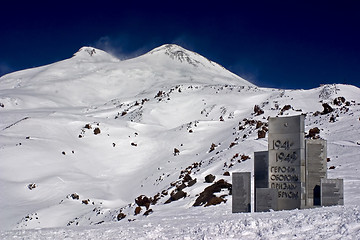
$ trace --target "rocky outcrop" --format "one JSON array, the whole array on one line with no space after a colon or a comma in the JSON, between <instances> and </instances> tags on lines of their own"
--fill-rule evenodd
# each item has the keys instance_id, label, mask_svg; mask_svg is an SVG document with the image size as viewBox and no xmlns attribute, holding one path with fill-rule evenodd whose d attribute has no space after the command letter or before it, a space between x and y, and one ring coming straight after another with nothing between
<instances>
[{"instance_id":1,"label":"rocky outcrop","mask_svg":"<svg viewBox=\"0 0 360 240\"><path fill-rule=\"evenodd\" d=\"M223 196L217 197L214 193L222 192L220 191L223 189L228 189L230 194L231 194L232 185L231 184L226 182L225 180L221 179L210 186L204 189L204 190L199 196L196 200L193 206L203 206L201 205L207 206L220 204L221 202L225 202L227 201L223 198L227 195L221 195Z\"/></svg>"},{"instance_id":2,"label":"rocky outcrop","mask_svg":"<svg viewBox=\"0 0 360 240\"><path fill-rule=\"evenodd\" d=\"M319 138L318 134L320 133L320 129L317 127L315 127L311 129L310 128L309 133L304 137L309 138L315 139Z\"/></svg>"},{"instance_id":3,"label":"rocky outcrop","mask_svg":"<svg viewBox=\"0 0 360 240\"><path fill-rule=\"evenodd\" d=\"M215 176L211 174L207 175L205 178L205 182L207 183L211 183L215 180Z\"/></svg>"}]
</instances>

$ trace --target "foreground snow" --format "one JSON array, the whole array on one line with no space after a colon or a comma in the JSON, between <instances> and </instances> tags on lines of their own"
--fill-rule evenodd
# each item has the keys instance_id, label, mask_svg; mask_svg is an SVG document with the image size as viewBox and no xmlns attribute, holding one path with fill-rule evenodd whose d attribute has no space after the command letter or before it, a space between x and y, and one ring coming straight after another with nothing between
<instances>
[{"instance_id":1,"label":"foreground snow","mask_svg":"<svg viewBox=\"0 0 360 240\"><path fill-rule=\"evenodd\" d=\"M206 208L200 207L180 211L175 209L167 211L131 222L110 223L89 227L75 227L6 231L0 232L0 239L360 239L360 214L358 206L341 206L302 210L298 210L262 213L247 213L231 214L230 203L226 206L218 206Z\"/></svg>"}]
</instances>

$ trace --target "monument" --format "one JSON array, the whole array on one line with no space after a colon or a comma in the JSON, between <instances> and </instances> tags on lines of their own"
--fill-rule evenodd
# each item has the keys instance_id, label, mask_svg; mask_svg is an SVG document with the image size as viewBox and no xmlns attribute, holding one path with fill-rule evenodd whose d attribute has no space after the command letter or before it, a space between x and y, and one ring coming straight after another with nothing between
<instances>
[{"instance_id":1,"label":"monument","mask_svg":"<svg viewBox=\"0 0 360 240\"><path fill-rule=\"evenodd\" d=\"M276 211L277 209L278 211L278 193L277 189L271 188L257 188L255 194L255 211L258 212L264 212L272 210Z\"/></svg>"},{"instance_id":2,"label":"monument","mask_svg":"<svg viewBox=\"0 0 360 240\"><path fill-rule=\"evenodd\" d=\"M321 179L321 205L324 206L342 205L344 204L343 191L343 179Z\"/></svg>"},{"instance_id":3,"label":"monument","mask_svg":"<svg viewBox=\"0 0 360 240\"><path fill-rule=\"evenodd\" d=\"M278 210L285 210L298 208L302 208L305 204L305 194L304 190L305 186L305 148L304 139L305 135L304 124L304 115L299 115L299 116L276 118L269 118L269 125L268 149L269 153L269 187L278 190Z\"/></svg>"},{"instance_id":4,"label":"monument","mask_svg":"<svg viewBox=\"0 0 360 240\"><path fill-rule=\"evenodd\" d=\"M327 147L326 140L320 139L305 139L305 115L299 115L288 117L273 117L269 118L268 151L254 152L254 207L255 211L284 210L310 208L316 206L344 205L343 188L343 179L327 179ZM250 211L247 204L251 205L247 198L250 196L250 173L233 173L233 212L246 212Z\"/></svg>"},{"instance_id":5,"label":"monument","mask_svg":"<svg viewBox=\"0 0 360 240\"><path fill-rule=\"evenodd\" d=\"M307 139L306 142L306 186L306 194L307 198L306 206L310 207L312 206L321 205L320 186L321 188L321 179L327 179L327 144L325 140L321 139Z\"/></svg>"},{"instance_id":6,"label":"monument","mask_svg":"<svg viewBox=\"0 0 360 240\"><path fill-rule=\"evenodd\" d=\"M254 152L254 158L256 159L254 162L254 178L258 180L255 182L254 187L255 211L267 211L271 209L277 208L277 191L267 191L269 190L273 190L268 188L269 184L268 170L269 166L268 155L268 151L262 151L260 152Z\"/></svg>"},{"instance_id":7,"label":"monument","mask_svg":"<svg viewBox=\"0 0 360 240\"><path fill-rule=\"evenodd\" d=\"M233 200L232 208L232 212L234 213L245 212L251 212L251 173L249 172L237 172L232 174L232 202Z\"/></svg>"}]
</instances>

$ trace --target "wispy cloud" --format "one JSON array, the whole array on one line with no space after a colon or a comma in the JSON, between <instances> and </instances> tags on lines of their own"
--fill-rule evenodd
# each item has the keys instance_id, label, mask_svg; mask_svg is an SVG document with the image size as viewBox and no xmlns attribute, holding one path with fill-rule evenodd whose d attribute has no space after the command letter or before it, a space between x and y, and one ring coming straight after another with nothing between
<instances>
[{"instance_id":1,"label":"wispy cloud","mask_svg":"<svg viewBox=\"0 0 360 240\"><path fill-rule=\"evenodd\" d=\"M14 71L8 64L4 62L0 62L0 77L4 75L13 71Z\"/></svg>"},{"instance_id":2,"label":"wispy cloud","mask_svg":"<svg viewBox=\"0 0 360 240\"><path fill-rule=\"evenodd\" d=\"M229 66L229 70L248 81L256 85L260 84L259 79L260 76L261 78L261 69L254 64L248 61L244 60L240 61L235 62L237 63L232 64Z\"/></svg>"},{"instance_id":3,"label":"wispy cloud","mask_svg":"<svg viewBox=\"0 0 360 240\"><path fill-rule=\"evenodd\" d=\"M95 47L103 50L114 56L120 58L118 59L122 59L123 58L122 53L122 49L118 47L115 47L113 42L111 41L110 37L106 36L102 36L95 44Z\"/></svg>"},{"instance_id":4,"label":"wispy cloud","mask_svg":"<svg viewBox=\"0 0 360 240\"><path fill-rule=\"evenodd\" d=\"M151 50L151 47L143 45L136 43L132 43L132 41L130 37L124 36L118 36L114 38L112 38L108 36L104 36L99 39L95 42L95 47L103 50L107 52L121 60L124 60L136 57L141 55L145 53L150 50Z\"/></svg>"},{"instance_id":5,"label":"wispy cloud","mask_svg":"<svg viewBox=\"0 0 360 240\"><path fill-rule=\"evenodd\" d=\"M191 38L188 37L190 36L184 35L179 35L170 42L178 45L186 49L193 51L195 51L196 47L196 40Z\"/></svg>"}]
</instances>

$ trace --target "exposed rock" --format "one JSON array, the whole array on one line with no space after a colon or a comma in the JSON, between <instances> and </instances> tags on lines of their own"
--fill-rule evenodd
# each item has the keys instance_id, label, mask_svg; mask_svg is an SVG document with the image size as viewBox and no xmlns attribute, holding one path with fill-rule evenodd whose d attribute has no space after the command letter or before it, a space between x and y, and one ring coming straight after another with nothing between
<instances>
[{"instance_id":1,"label":"exposed rock","mask_svg":"<svg viewBox=\"0 0 360 240\"><path fill-rule=\"evenodd\" d=\"M313 116L317 116L321 114L321 112L317 111L313 113Z\"/></svg>"},{"instance_id":2,"label":"exposed rock","mask_svg":"<svg viewBox=\"0 0 360 240\"><path fill-rule=\"evenodd\" d=\"M336 122L336 118L333 114L330 118L329 122L333 122L331 123Z\"/></svg>"},{"instance_id":3,"label":"exposed rock","mask_svg":"<svg viewBox=\"0 0 360 240\"><path fill-rule=\"evenodd\" d=\"M328 99L335 94L337 94L337 93L340 89L337 88L336 84L324 84L326 85L321 85L323 88L320 93L319 96L319 98L324 99Z\"/></svg>"},{"instance_id":4,"label":"exposed rock","mask_svg":"<svg viewBox=\"0 0 360 240\"><path fill-rule=\"evenodd\" d=\"M75 200L79 200L79 195L76 193L74 193L70 195L71 198Z\"/></svg>"},{"instance_id":5,"label":"exposed rock","mask_svg":"<svg viewBox=\"0 0 360 240\"><path fill-rule=\"evenodd\" d=\"M187 196L186 192L184 192L181 190L177 191L173 191L170 195L171 195L169 199L165 202L165 204L169 203L173 201L176 201L182 198L185 198Z\"/></svg>"},{"instance_id":6,"label":"exposed rock","mask_svg":"<svg viewBox=\"0 0 360 240\"><path fill-rule=\"evenodd\" d=\"M215 205L219 204L223 202L226 202L226 200L220 197L217 197L215 196L211 198L210 199L205 205L205 207L213 205Z\"/></svg>"},{"instance_id":7,"label":"exposed rock","mask_svg":"<svg viewBox=\"0 0 360 240\"><path fill-rule=\"evenodd\" d=\"M176 148L174 148L174 156L175 156L180 154L180 150Z\"/></svg>"},{"instance_id":8,"label":"exposed rock","mask_svg":"<svg viewBox=\"0 0 360 240\"><path fill-rule=\"evenodd\" d=\"M243 154L241 156L241 160L243 161L247 161L246 160L250 159L250 156Z\"/></svg>"},{"instance_id":9,"label":"exposed rock","mask_svg":"<svg viewBox=\"0 0 360 240\"><path fill-rule=\"evenodd\" d=\"M239 153L236 153L231 159L230 161L235 161L237 157L238 158L239 157Z\"/></svg>"},{"instance_id":10,"label":"exposed rock","mask_svg":"<svg viewBox=\"0 0 360 240\"><path fill-rule=\"evenodd\" d=\"M183 179L183 182L188 182L192 180L192 177L188 174L186 174Z\"/></svg>"},{"instance_id":11,"label":"exposed rock","mask_svg":"<svg viewBox=\"0 0 360 240\"><path fill-rule=\"evenodd\" d=\"M335 169L335 166L330 166L329 169Z\"/></svg>"},{"instance_id":12,"label":"exposed rock","mask_svg":"<svg viewBox=\"0 0 360 240\"><path fill-rule=\"evenodd\" d=\"M217 146L216 144L212 143L210 147L209 153L213 151L214 151Z\"/></svg>"},{"instance_id":13,"label":"exposed rock","mask_svg":"<svg viewBox=\"0 0 360 240\"><path fill-rule=\"evenodd\" d=\"M94 132L95 135L97 135L101 133L100 128L96 127L98 128L95 128L93 132Z\"/></svg>"},{"instance_id":14,"label":"exposed rock","mask_svg":"<svg viewBox=\"0 0 360 240\"><path fill-rule=\"evenodd\" d=\"M322 105L324 109L323 110L321 113L323 115L330 113L330 112L334 111L332 107L328 104L327 103L323 103Z\"/></svg>"},{"instance_id":15,"label":"exposed rock","mask_svg":"<svg viewBox=\"0 0 360 240\"><path fill-rule=\"evenodd\" d=\"M218 196L217 198L214 194L214 193L219 192L223 189L227 189L230 191L230 195L231 193L232 185L226 182L225 180L221 179L210 186L204 189L204 190L199 196L196 200L193 206L199 206L204 205L206 206L218 204L226 200L223 199L221 196L221 201Z\"/></svg>"},{"instance_id":16,"label":"exposed rock","mask_svg":"<svg viewBox=\"0 0 360 240\"><path fill-rule=\"evenodd\" d=\"M135 200L135 203L139 206L145 206L147 210L148 208L149 210L149 207L151 202L150 200L147 196L143 195L138 196Z\"/></svg>"},{"instance_id":17,"label":"exposed rock","mask_svg":"<svg viewBox=\"0 0 360 240\"><path fill-rule=\"evenodd\" d=\"M84 127L84 128L89 129L91 129L92 128L90 124L86 124Z\"/></svg>"},{"instance_id":18,"label":"exposed rock","mask_svg":"<svg viewBox=\"0 0 360 240\"><path fill-rule=\"evenodd\" d=\"M146 99L142 99L142 103L140 104L144 105L145 102L149 101L149 99L145 98Z\"/></svg>"},{"instance_id":19,"label":"exposed rock","mask_svg":"<svg viewBox=\"0 0 360 240\"><path fill-rule=\"evenodd\" d=\"M215 180L215 176L211 174L207 175L205 178L205 182L207 183L211 183Z\"/></svg>"},{"instance_id":20,"label":"exposed rock","mask_svg":"<svg viewBox=\"0 0 360 240\"><path fill-rule=\"evenodd\" d=\"M158 201L160 199L161 195L160 193L157 193L154 197L150 198L150 201L152 205L155 205Z\"/></svg>"},{"instance_id":21,"label":"exposed rock","mask_svg":"<svg viewBox=\"0 0 360 240\"><path fill-rule=\"evenodd\" d=\"M31 190L37 187L35 183L32 183L28 185L28 189Z\"/></svg>"},{"instance_id":22,"label":"exposed rock","mask_svg":"<svg viewBox=\"0 0 360 240\"><path fill-rule=\"evenodd\" d=\"M186 192L185 192L181 190L180 191L176 191L176 192L174 195L173 193L171 197L172 201L180 200L178 199L185 198L187 196Z\"/></svg>"},{"instance_id":23,"label":"exposed rock","mask_svg":"<svg viewBox=\"0 0 360 240\"><path fill-rule=\"evenodd\" d=\"M177 189L178 191L182 190L187 187L183 182L182 185L181 183L178 187L177 185Z\"/></svg>"},{"instance_id":24,"label":"exposed rock","mask_svg":"<svg viewBox=\"0 0 360 240\"><path fill-rule=\"evenodd\" d=\"M291 109L293 107L290 105L286 105L280 110L283 112Z\"/></svg>"},{"instance_id":25,"label":"exposed rock","mask_svg":"<svg viewBox=\"0 0 360 240\"><path fill-rule=\"evenodd\" d=\"M281 109L279 114L282 115L283 115L284 112L289 110L293 108L292 107L291 105L286 105Z\"/></svg>"},{"instance_id":26,"label":"exposed rock","mask_svg":"<svg viewBox=\"0 0 360 240\"><path fill-rule=\"evenodd\" d=\"M154 98L162 97L164 95L162 94L166 94L162 91L159 91Z\"/></svg>"},{"instance_id":27,"label":"exposed rock","mask_svg":"<svg viewBox=\"0 0 360 240\"><path fill-rule=\"evenodd\" d=\"M149 209L142 215L147 216L153 212L153 210L151 209Z\"/></svg>"},{"instance_id":28,"label":"exposed rock","mask_svg":"<svg viewBox=\"0 0 360 240\"><path fill-rule=\"evenodd\" d=\"M244 125L249 125L254 126L258 123L257 122L256 120L250 120L245 118L243 121L244 121Z\"/></svg>"},{"instance_id":29,"label":"exposed rock","mask_svg":"<svg viewBox=\"0 0 360 240\"><path fill-rule=\"evenodd\" d=\"M263 124L261 121L257 121L256 125L256 129L260 128Z\"/></svg>"},{"instance_id":30,"label":"exposed rock","mask_svg":"<svg viewBox=\"0 0 360 240\"><path fill-rule=\"evenodd\" d=\"M336 105L341 106L344 102L345 104L345 98L343 97L338 97L334 99L333 104Z\"/></svg>"},{"instance_id":31,"label":"exposed rock","mask_svg":"<svg viewBox=\"0 0 360 240\"><path fill-rule=\"evenodd\" d=\"M254 111L255 115L260 115L264 113L264 111L259 107L261 106L255 105L254 107Z\"/></svg>"},{"instance_id":32,"label":"exposed rock","mask_svg":"<svg viewBox=\"0 0 360 240\"><path fill-rule=\"evenodd\" d=\"M187 186L190 187L194 185L197 181L196 177L195 179L189 181Z\"/></svg>"},{"instance_id":33,"label":"exposed rock","mask_svg":"<svg viewBox=\"0 0 360 240\"><path fill-rule=\"evenodd\" d=\"M229 147L230 148L234 147L234 146L238 144L234 142L232 142Z\"/></svg>"},{"instance_id":34,"label":"exposed rock","mask_svg":"<svg viewBox=\"0 0 360 240\"><path fill-rule=\"evenodd\" d=\"M230 176L230 173L227 171L222 174L225 176Z\"/></svg>"},{"instance_id":35,"label":"exposed rock","mask_svg":"<svg viewBox=\"0 0 360 240\"><path fill-rule=\"evenodd\" d=\"M258 137L259 139L267 137L266 136L266 131L262 130L258 130Z\"/></svg>"},{"instance_id":36,"label":"exposed rock","mask_svg":"<svg viewBox=\"0 0 360 240\"><path fill-rule=\"evenodd\" d=\"M127 215L121 212L117 215L117 220L119 221L125 218L126 216Z\"/></svg>"},{"instance_id":37,"label":"exposed rock","mask_svg":"<svg viewBox=\"0 0 360 240\"><path fill-rule=\"evenodd\" d=\"M320 133L320 129L317 127L315 127L309 130L309 134L305 136L307 137L305 138L312 138L314 139L319 137L315 136Z\"/></svg>"},{"instance_id":38,"label":"exposed rock","mask_svg":"<svg viewBox=\"0 0 360 240\"><path fill-rule=\"evenodd\" d=\"M138 215L141 211L142 210L140 206L137 206L135 209L134 213L136 214L134 215Z\"/></svg>"}]
</instances>

